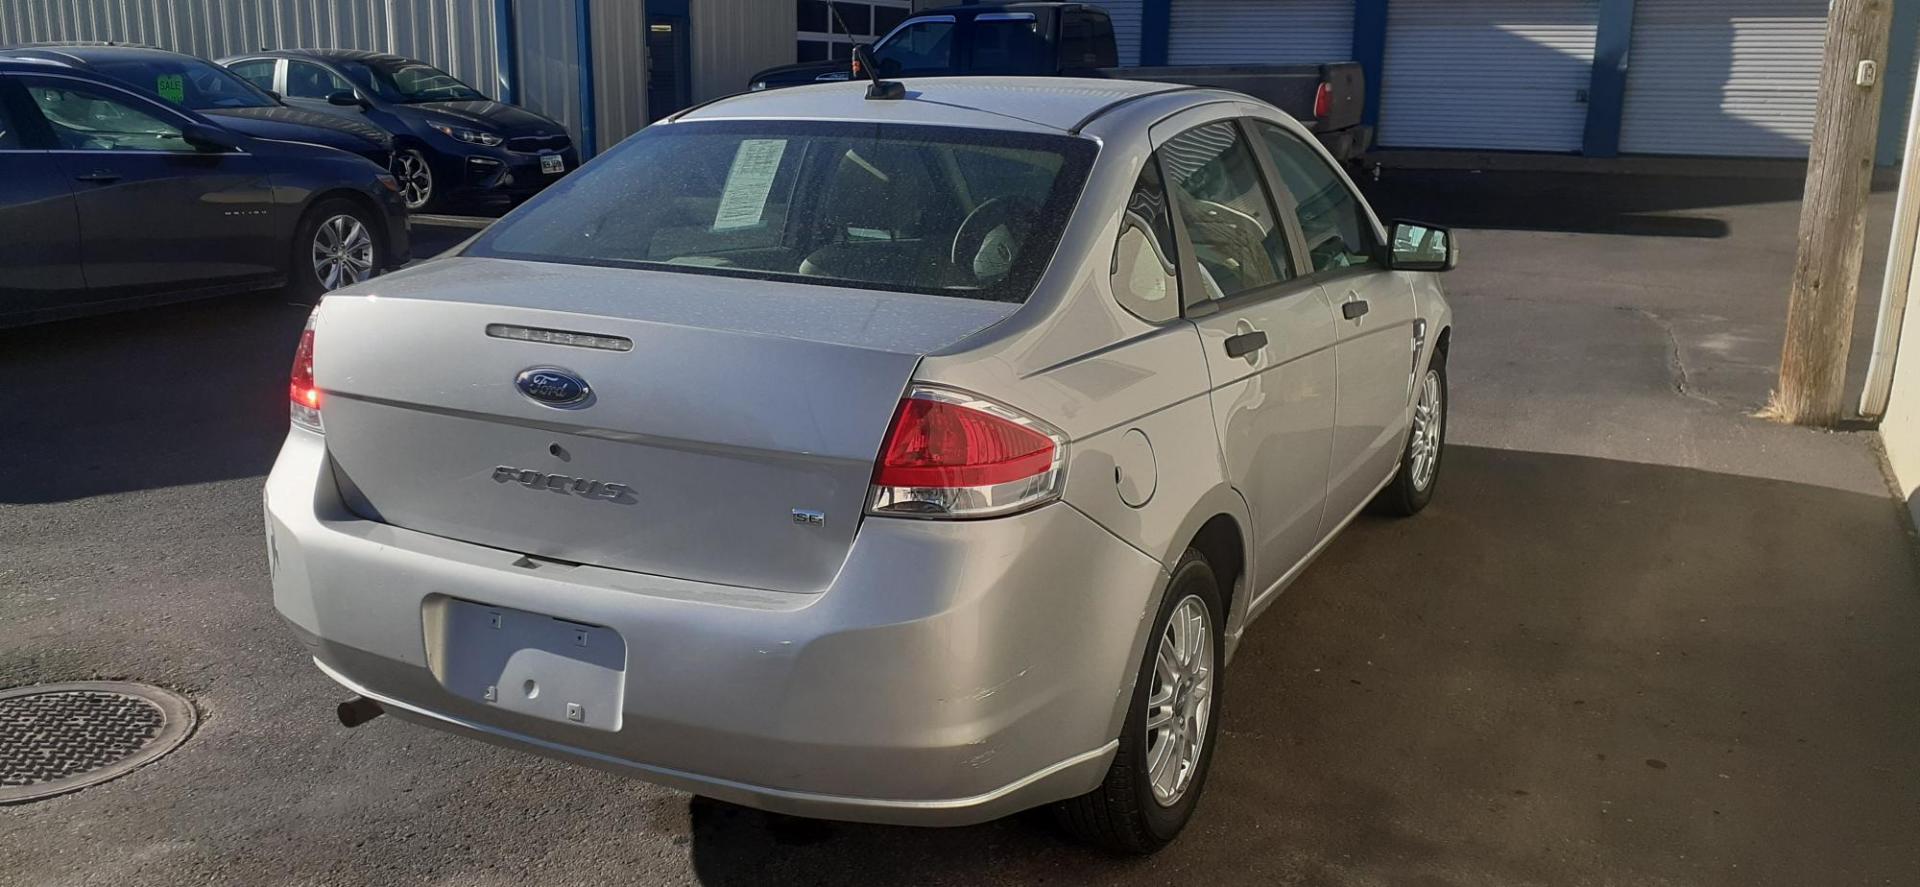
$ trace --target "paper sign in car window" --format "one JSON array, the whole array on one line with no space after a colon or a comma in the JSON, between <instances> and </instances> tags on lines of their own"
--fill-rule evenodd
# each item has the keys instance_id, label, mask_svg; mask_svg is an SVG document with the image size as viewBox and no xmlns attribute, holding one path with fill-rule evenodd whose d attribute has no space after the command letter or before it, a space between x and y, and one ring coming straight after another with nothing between
<instances>
[{"instance_id":1,"label":"paper sign in car window","mask_svg":"<svg viewBox=\"0 0 1920 887\"><path fill-rule=\"evenodd\" d=\"M164 98L177 104L183 103L185 98L184 79L183 75L177 74L163 74L156 77L156 92Z\"/></svg>"},{"instance_id":2,"label":"paper sign in car window","mask_svg":"<svg viewBox=\"0 0 1920 887\"><path fill-rule=\"evenodd\" d=\"M761 224L768 198L787 144L786 140L762 139L748 139L741 142L732 163L711 230L719 231L751 227Z\"/></svg>"}]
</instances>

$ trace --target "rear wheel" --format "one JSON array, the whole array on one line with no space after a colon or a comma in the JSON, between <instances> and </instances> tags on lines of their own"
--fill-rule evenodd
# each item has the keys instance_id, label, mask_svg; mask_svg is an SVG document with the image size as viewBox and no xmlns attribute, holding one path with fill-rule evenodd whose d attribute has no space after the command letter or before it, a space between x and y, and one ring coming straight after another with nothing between
<instances>
[{"instance_id":1,"label":"rear wheel","mask_svg":"<svg viewBox=\"0 0 1920 887\"><path fill-rule=\"evenodd\" d=\"M1189 549L1177 564L1145 650L1116 756L1102 785L1086 795L1063 802L1057 809L1057 820L1074 836L1117 853L1151 854L1168 843L1188 824L1202 792L1213 751L1218 719L1214 716L1221 680L1224 613L1214 571L1199 551Z\"/></svg>"},{"instance_id":2,"label":"rear wheel","mask_svg":"<svg viewBox=\"0 0 1920 887\"><path fill-rule=\"evenodd\" d=\"M289 270L289 283L295 294L304 299L312 300L334 289L370 279L381 265L384 255L373 214L350 200L325 200L310 209L297 230Z\"/></svg>"},{"instance_id":3,"label":"rear wheel","mask_svg":"<svg viewBox=\"0 0 1920 887\"><path fill-rule=\"evenodd\" d=\"M1378 510L1391 515L1410 516L1424 509L1431 500L1441 464L1447 420L1447 374L1443 355L1437 355L1419 381L1406 444L1398 472L1374 502Z\"/></svg>"}]
</instances>

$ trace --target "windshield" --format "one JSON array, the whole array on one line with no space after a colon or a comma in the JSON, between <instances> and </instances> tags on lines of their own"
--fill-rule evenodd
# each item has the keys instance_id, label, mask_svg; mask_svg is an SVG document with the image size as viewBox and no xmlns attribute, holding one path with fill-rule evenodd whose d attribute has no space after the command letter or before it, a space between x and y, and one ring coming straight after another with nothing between
<instances>
[{"instance_id":1,"label":"windshield","mask_svg":"<svg viewBox=\"0 0 1920 887\"><path fill-rule=\"evenodd\" d=\"M185 57L113 59L91 62L90 66L103 74L152 92L173 103L192 110L212 110L232 108L275 107L279 104L259 89L225 69L200 59Z\"/></svg>"},{"instance_id":2,"label":"windshield","mask_svg":"<svg viewBox=\"0 0 1920 887\"><path fill-rule=\"evenodd\" d=\"M449 74L425 63L403 59L375 59L367 61L343 61L336 64L359 87L386 101L405 103L417 103L451 101L485 101L486 96Z\"/></svg>"},{"instance_id":3,"label":"windshield","mask_svg":"<svg viewBox=\"0 0 1920 887\"><path fill-rule=\"evenodd\" d=\"M1070 137L893 124L724 122L661 125L643 131L591 165L557 182L529 204L496 223L469 248L466 255L647 268L1024 302L1050 258L1077 200L1095 149L1090 141Z\"/></svg>"}]
</instances>

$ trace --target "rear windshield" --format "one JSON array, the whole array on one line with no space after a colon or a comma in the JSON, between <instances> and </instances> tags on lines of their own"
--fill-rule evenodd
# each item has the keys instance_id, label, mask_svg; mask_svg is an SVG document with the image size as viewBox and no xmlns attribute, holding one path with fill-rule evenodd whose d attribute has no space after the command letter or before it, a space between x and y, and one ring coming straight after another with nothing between
<instances>
[{"instance_id":1,"label":"rear windshield","mask_svg":"<svg viewBox=\"0 0 1920 887\"><path fill-rule=\"evenodd\" d=\"M490 227L468 248L466 255L753 277L1019 302L1026 300L1051 257L1084 181L1095 150L1091 141L1071 137L911 125L802 122L718 121L655 126L643 131Z\"/></svg>"}]
</instances>

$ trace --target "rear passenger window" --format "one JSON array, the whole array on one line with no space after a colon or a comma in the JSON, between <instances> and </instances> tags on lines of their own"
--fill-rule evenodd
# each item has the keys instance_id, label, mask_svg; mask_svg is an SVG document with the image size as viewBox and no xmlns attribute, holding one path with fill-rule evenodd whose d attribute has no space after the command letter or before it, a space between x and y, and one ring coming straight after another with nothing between
<instances>
[{"instance_id":1,"label":"rear passenger window","mask_svg":"<svg viewBox=\"0 0 1920 887\"><path fill-rule=\"evenodd\" d=\"M274 89L274 70L277 63L274 59L259 59L240 62L229 66L229 70L238 76L248 81L261 90L270 91Z\"/></svg>"},{"instance_id":2,"label":"rear passenger window","mask_svg":"<svg viewBox=\"0 0 1920 887\"><path fill-rule=\"evenodd\" d=\"M1207 298L1224 299L1294 277L1284 227L1280 224L1256 167L1255 159L1239 129L1232 121L1220 121L1189 129L1159 149L1170 194L1193 248Z\"/></svg>"},{"instance_id":3,"label":"rear passenger window","mask_svg":"<svg viewBox=\"0 0 1920 887\"><path fill-rule=\"evenodd\" d=\"M1173 238L1166 192L1157 158L1149 158L1128 199L1110 266L1112 292L1122 308L1149 322L1162 322L1174 319L1179 313L1179 290Z\"/></svg>"},{"instance_id":4,"label":"rear passenger window","mask_svg":"<svg viewBox=\"0 0 1920 887\"><path fill-rule=\"evenodd\" d=\"M336 92L352 91L352 85L342 78L315 64L296 61L289 61L287 69L287 96L297 98L324 99Z\"/></svg>"},{"instance_id":5,"label":"rear passenger window","mask_svg":"<svg viewBox=\"0 0 1920 887\"><path fill-rule=\"evenodd\" d=\"M1318 152L1277 125L1257 120L1253 124L1282 184L1294 199L1297 216L1315 272L1326 272L1377 263L1378 249L1372 225L1357 198Z\"/></svg>"}]
</instances>

